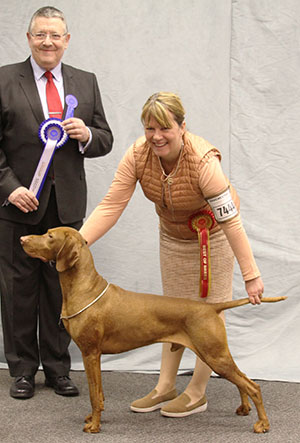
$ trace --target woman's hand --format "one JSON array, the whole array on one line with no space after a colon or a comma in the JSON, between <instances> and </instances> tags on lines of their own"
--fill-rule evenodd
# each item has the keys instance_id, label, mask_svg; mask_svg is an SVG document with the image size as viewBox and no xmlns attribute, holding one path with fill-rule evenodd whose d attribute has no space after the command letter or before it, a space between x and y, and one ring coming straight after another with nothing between
<instances>
[{"instance_id":1,"label":"woman's hand","mask_svg":"<svg viewBox=\"0 0 300 443\"><path fill-rule=\"evenodd\" d=\"M259 277L256 278L245 282L245 284L246 290L248 294L249 300L253 305L257 304L261 304L261 298L264 291L264 285L262 279Z\"/></svg>"}]
</instances>

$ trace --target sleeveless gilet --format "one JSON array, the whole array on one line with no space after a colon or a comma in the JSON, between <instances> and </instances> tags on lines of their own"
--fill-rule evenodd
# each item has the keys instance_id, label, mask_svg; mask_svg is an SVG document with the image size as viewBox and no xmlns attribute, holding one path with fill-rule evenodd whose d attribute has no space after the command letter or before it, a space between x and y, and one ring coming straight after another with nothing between
<instances>
[{"instance_id":1,"label":"sleeveless gilet","mask_svg":"<svg viewBox=\"0 0 300 443\"><path fill-rule=\"evenodd\" d=\"M187 132L184 135L184 145L177 171L172 177L170 182L163 174L161 166L157 155L153 153L151 148L144 137L139 138L135 143L133 149L136 168L136 175L147 198L155 203L156 211L160 219L160 227L162 231L173 237L181 239L196 239L198 235L189 229L188 222L190 216L203 209L210 210L210 207L204 197L199 186L199 173L204 157L211 153L218 156L221 160L221 154L214 146L202 138ZM238 207L238 198L234 191L232 197ZM219 224L211 231L213 232L220 229ZM228 180L228 186L232 189Z\"/></svg>"}]
</instances>

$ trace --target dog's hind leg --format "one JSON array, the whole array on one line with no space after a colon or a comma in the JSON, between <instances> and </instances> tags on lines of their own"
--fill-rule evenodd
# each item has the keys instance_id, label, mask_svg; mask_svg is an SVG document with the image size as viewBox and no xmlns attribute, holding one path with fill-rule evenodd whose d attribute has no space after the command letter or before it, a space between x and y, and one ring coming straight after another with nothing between
<instances>
[{"instance_id":1,"label":"dog's hind leg","mask_svg":"<svg viewBox=\"0 0 300 443\"><path fill-rule=\"evenodd\" d=\"M256 383L248 378L234 364L235 368L234 372L226 376L226 378L237 386L240 392L242 400L242 404L236 411L239 415L246 412L248 408L247 404L249 404L248 399L246 399L247 394L251 399L256 407L259 420L254 424L254 432L259 433L264 433L269 431L270 426L263 403L260 386Z\"/></svg>"},{"instance_id":2,"label":"dog's hind leg","mask_svg":"<svg viewBox=\"0 0 300 443\"><path fill-rule=\"evenodd\" d=\"M86 373L88 382L90 398L92 409L92 413L85 418L86 424L83 428L84 432L91 433L99 433L101 425L100 422L101 417L101 413L104 409L104 399L102 389L101 373L100 364L100 353L94 353L90 355L86 355L82 354Z\"/></svg>"},{"instance_id":3,"label":"dog's hind leg","mask_svg":"<svg viewBox=\"0 0 300 443\"><path fill-rule=\"evenodd\" d=\"M242 405L237 410L238 415L243 415L249 411L250 407L247 396L251 398L256 407L259 420L254 425L254 432L259 433L263 433L269 431L270 426L263 403L260 386L248 378L238 368L234 362L228 350L227 352L219 354L217 359L214 357L207 355L205 359L207 364L218 374L222 377L230 381L238 387L242 401Z\"/></svg>"},{"instance_id":4,"label":"dog's hind leg","mask_svg":"<svg viewBox=\"0 0 300 443\"><path fill-rule=\"evenodd\" d=\"M244 416L249 415L249 413L251 410L251 404L250 406L248 395L238 387L240 393L241 399L241 405L237 408L236 413L237 415Z\"/></svg>"},{"instance_id":5,"label":"dog's hind leg","mask_svg":"<svg viewBox=\"0 0 300 443\"><path fill-rule=\"evenodd\" d=\"M223 321L217 314L215 315L210 312L210 316L206 316L205 326L201 327L201 323L197 328L196 316L190 316L188 324L188 334L191 339L194 349L197 354L211 369L222 377L230 381L238 387L241 396L242 404L237 410L238 413L242 412L245 413L250 410L247 395L251 398L256 407L259 420L254 426L254 432L259 433L267 432L270 427L268 419L264 407L260 387L240 371L236 365L230 353L227 342L226 332Z\"/></svg>"}]
</instances>

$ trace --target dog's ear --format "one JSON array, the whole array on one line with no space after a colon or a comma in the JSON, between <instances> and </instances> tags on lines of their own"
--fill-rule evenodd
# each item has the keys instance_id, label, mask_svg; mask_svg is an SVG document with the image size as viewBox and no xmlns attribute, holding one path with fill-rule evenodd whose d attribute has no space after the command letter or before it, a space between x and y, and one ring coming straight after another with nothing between
<instances>
[{"instance_id":1,"label":"dog's ear","mask_svg":"<svg viewBox=\"0 0 300 443\"><path fill-rule=\"evenodd\" d=\"M81 249L81 245L76 238L67 234L64 242L56 257L56 268L58 272L62 272L73 267L79 259L80 249Z\"/></svg>"}]
</instances>

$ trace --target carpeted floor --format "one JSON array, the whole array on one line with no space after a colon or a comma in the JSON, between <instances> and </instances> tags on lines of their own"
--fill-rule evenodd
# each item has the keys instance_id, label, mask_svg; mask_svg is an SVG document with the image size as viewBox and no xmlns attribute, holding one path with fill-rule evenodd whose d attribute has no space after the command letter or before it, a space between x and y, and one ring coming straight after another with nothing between
<instances>
[{"instance_id":1,"label":"carpeted floor","mask_svg":"<svg viewBox=\"0 0 300 443\"><path fill-rule=\"evenodd\" d=\"M84 372L77 371L70 374L80 390L80 397L67 398L56 395L52 389L44 386L43 372L39 371L36 377L36 395L30 400L14 400L9 395L11 379L7 370L1 369L0 374L0 442L11 443L59 443L63 442L72 443L90 442L113 443L191 443L195 442L206 443L300 443L300 384L290 383L260 381L265 407L271 423L271 429L269 433L261 435L252 433L253 425L257 418L255 407L248 417L240 417L235 414L235 409L240 403L238 389L227 381L216 377L211 378L207 392L209 404L206 412L179 419L163 418L158 411L146 414L137 414L130 411L129 406L131 401L149 392L153 387L157 379L157 375L120 372L103 372L103 382L105 397L105 410L102 415L102 431L98 434L87 434L82 432L85 417L90 411L88 388ZM177 387L179 392L183 391L190 379L190 375L178 376Z\"/></svg>"}]
</instances>

